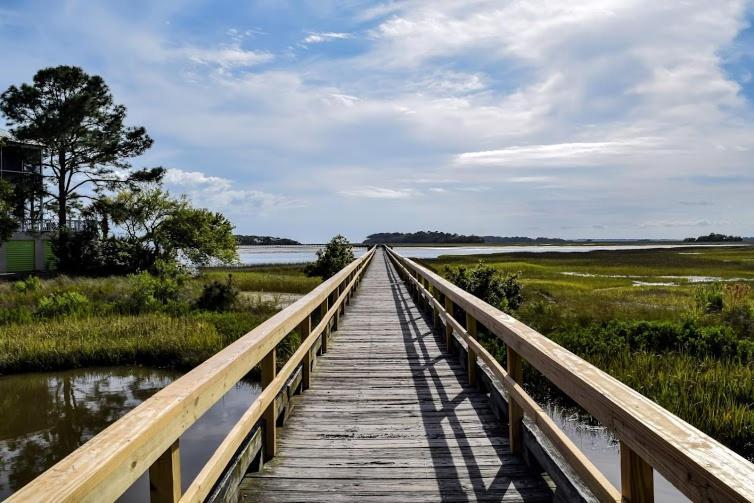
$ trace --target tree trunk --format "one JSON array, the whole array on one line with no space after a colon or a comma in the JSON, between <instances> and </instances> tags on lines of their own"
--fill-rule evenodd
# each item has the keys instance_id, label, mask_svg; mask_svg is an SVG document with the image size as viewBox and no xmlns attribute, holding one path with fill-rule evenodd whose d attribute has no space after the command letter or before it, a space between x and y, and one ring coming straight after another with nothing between
<instances>
[{"instance_id":1,"label":"tree trunk","mask_svg":"<svg viewBox=\"0 0 754 503\"><path fill-rule=\"evenodd\" d=\"M58 215L58 228L62 230L67 226L67 204L66 179L67 171L65 167L65 156L62 151L58 155L59 168L58 189L57 203L58 205L57 211Z\"/></svg>"}]
</instances>

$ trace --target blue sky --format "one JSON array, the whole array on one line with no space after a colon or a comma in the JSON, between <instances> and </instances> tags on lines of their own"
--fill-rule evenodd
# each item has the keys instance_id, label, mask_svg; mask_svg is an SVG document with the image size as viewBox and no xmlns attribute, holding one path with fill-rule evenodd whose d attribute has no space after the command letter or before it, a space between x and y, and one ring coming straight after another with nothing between
<instances>
[{"instance_id":1,"label":"blue sky","mask_svg":"<svg viewBox=\"0 0 754 503\"><path fill-rule=\"evenodd\" d=\"M224 1L0 1L1 88L27 81L43 66L73 64L104 77L119 102L129 107L129 122L145 126L156 143L135 165L168 167L167 185L172 192L186 194L195 204L227 213L240 233L278 235L318 242L340 232L355 240L373 232L430 229L481 234L577 237L683 237L716 231L754 236L754 5L740 1L663 2L630 0L538 1Z\"/></svg>"}]
</instances>

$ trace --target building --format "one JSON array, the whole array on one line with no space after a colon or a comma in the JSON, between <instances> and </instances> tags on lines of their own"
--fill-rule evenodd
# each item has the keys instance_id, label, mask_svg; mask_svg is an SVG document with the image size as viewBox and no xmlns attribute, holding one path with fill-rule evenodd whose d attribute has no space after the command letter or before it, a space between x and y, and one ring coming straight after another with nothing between
<instances>
[{"instance_id":1,"label":"building","mask_svg":"<svg viewBox=\"0 0 754 503\"><path fill-rule=\"evenodd\" d=\"M9 182L22 190L12 215L19 221L19 228L9 241L0 244L0 273L18 273L48 270L54 262L49 239L49 231L54 230L51 225L43 220L43 203L41 189L43 183L42 162L43 149L39 145L15 141L8 133L0 130L0 178Z\"/></svg>"}]
</instances>

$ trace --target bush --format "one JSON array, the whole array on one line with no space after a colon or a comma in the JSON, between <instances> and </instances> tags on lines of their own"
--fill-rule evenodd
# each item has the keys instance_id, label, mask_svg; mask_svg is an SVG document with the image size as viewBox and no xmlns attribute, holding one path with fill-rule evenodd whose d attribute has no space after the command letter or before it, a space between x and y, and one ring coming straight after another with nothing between
<instances>
[{"instance_id":1,"label":"bush","mask_svg":"<svg viewBox=\"0 0 754 503\"><path fill-rule=\"evenodd\" d=\"M708 357L747 360L754 358L754 341L739 338L729 326L717 325L700 327L693 320L681 323L644 321L613 321L583 327L576 326L564 327L550 334L550 338L572 351L582 356L599 355L601 359L611 355L617 355L627 351L631 353L646 352L660 354L671 352L681 353L701 358Z\"/></svg>"},{"instance_id":2,"label":"bush","mask_svg":"<svg viewBox=\"0 0 754 503\"><path fill-rule=\"evenodd\" d=\"M30 276L24 280L17 281L13 285L14 290L20 293L32 292L41 289L41 282L39 278L35 276Z\"/></svg>"},{"instance_id":3,"label":"bush","mask_svg":"<svg viewBox=\"0 0 754 503\"><path fill-rule=\"evenodd\" d=\"M90 300L84 295L75 291L64 291L66 292L54 293L41 298L38 303L37 314L43 317L52 317L77 314L82 314L90 309Z\"/></svg>"},{"instance_id":4,"label":"bush","mask_svg":"<svg viewBox=\"0 0 754 503\"><path fill-rule=\"evenodd\" d=\"M489 304L502 310L517 310L523 302L522 287L516 274L504 273L480 260L476 266L471 269L462 266L455 268L446 265L442 273L447 279L464 290L481 299Z\"/></svg>"},{"instance_id":5,"label":"bush","mask_svg":"<svg viewBox=\"0 0 754 503\"><path fill-rule=\"evenodd\" d=\"M305 273L309 276L320 276L324 280L328 279L345 267L354 260L353 248L345 237L341 235L336 235L323 249L316 251L317 257L315 262L306 266Z\"/></svg>"},{"instance_id":6,"label":"bush","mask_svg":"<svg viewBox=\"0 0 754 503\"><path fill-rule=\"evenodd\" d=\"M213 281L203 286L202 292L196 303L196 308L212 311L221 312L230 310L234 306L238 299L239 292L234 286L232 282L232 275L228 274L227 280L225 283L218 281Z\"/></svg>"},{"instance_id":7,"label":"bush","mask_svg":"<svg viewBox=\"0 0 754 503\"><path fill-rule=\"evenodd\" d=\"M721 283L712 283L700 286L696 289L695 296L697 306L705 313L713 313L722 312L724 305L724 298L723 289Z\"/></svg>"}]
</instances>

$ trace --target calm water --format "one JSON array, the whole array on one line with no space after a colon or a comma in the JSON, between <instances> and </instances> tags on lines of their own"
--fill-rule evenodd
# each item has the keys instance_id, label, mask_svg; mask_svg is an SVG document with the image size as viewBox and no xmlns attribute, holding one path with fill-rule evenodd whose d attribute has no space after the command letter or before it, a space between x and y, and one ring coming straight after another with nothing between
<instances>
[{"instance_id":1,"label":"calm water","mask_svg":"<svg viewBox=\"0 0 754 503\"><path fill-rule=\"evenodd\" d=\"M552 405L545 405L544 408L560 428L615 487L620 488L620 453L618 440L604 427L590 425L587 420L576 411ZM670 483L655 471L654 476L654 487L655 501L666 503L689 502L687 498Z\"/></svg>"},{"instance_id":2,"label":"calm water","mask_svg":"<svg viewBox=\"0 0 754 503\"><path fill-rule=\"evenodd\" d=\"M179 372L134 367L130 368L113 368L81 369L61 372L20 374L0 377L0 483L0 500L4 499L143 401L179 377ZM181 436L181 462L182 484L185 489L232 426L259 394L259 387L255 384L241 381ZM126 502L139 502L148 500L148 480L144 475L120 500Z\"/></svg>"},{"instance_id":3,"label":"calm water","mask_svg":"<svg viewBox=\"0 0 754 503\"><path fill-rule=\"evenodd\" d=\"M14 375L0 377L0 409L3 413L0 423L0 500L4 499L126 413L180 376L178 372L137 367L130 368L116 367ZM181 460L182 484L185 489L232 426L259 394L259 386L243 381L233 388L181 437ZM617 443L606 429L589 425L573 411L551 406L546 409L563 430L612 483L620 487L619 451ZM655 474L656 501L678 502L687 500L659 475ZM147 501L148 497L148 479L143 475L120 499L125 502Z\"/></svg>"},{"instance_id":4,"label":"calm water","mask_svg":"<svg viewBox=\"0 0 754 503\"><path fill-rule=\"evenodd\" d=\"M494 246L436 246L394 247L395 251L404 256L415 258L435 258L441 255L467 255L524 252L540 253L547 252L584 252L606 250L621 250L681 248L689 245L584 245ZM317 246L302 245L289 247L261 246L238 246L238 251L241 263L249 265L297 263L313 261L316 257ZM354 248L355 256L361 256L367 248Z\"/></svg>"}]
</instances>

